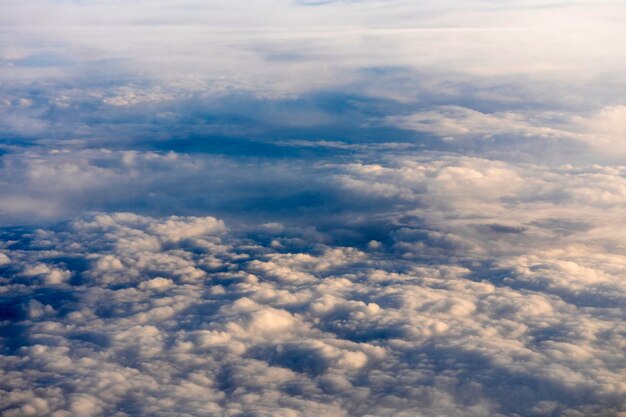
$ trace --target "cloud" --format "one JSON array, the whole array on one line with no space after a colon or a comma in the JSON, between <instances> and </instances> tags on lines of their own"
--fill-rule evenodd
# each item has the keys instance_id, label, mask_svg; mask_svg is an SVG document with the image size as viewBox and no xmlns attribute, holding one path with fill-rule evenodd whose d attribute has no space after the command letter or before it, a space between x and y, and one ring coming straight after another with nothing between
<instances>
[{"instance_id":1,"label":"cloud","mask_svg":"<svg viewBox=\"0 0 626 417\"><path fill-rule=\"evenodd\" d=\"M99 417L103 416L368 416L621 417L626 413L624 376L626 235L622 228L626 198L624 76L624 7L616 1L545 4L538 1L295 1L215 2L155 0L5 1L0 21L10 42L0 45L0 255L0 416Z\"/></svg>"},{"instance_id":2,"label":"cloud","mask_svg":"<svg viewBox=\"0 0 626 417\"><path fill-rule=\"evenodd\" d=\"M30 149L14 148L0 157L0 211L3 224L19 224L66 219L83 212L109 210L125 210L141 207L144 213L160 215L179 214L193 215L210 211L226 216L233 216L239 213L255 211L270 223L283 219L280 212L288 213L290 207L302 205L302 200L308 198L308 205L325 204L322 196L317 204L313 199L328 193L323 178L311 180L309 174L315 170L312 162L300 163L289 157L273 163L254 158L166 151L83 149L79 147L64 146L60 148L35 147ZM207 225L198 224L183 231L173 219L170 224L160 226L160 233L169 234L172 240L184 238L187 233L201 232ZM272 193L274 201L266 201L267 193ZM224 178L226 172L232 173Z\"/></svg>"},{"instance_id":3,"label":"cloud","mask_svg":"<svg viewBox=\"0 0 626 417\"><path fill-rule=\"evenodd\" d=\"M351 164L344 166L335 178L338 184L357 198L367 198L374 204L386 201L388 218L395 223L395 245L417 253L426 249L433 250L438 246L448 257L450 249L479 252L489 248L489 252L507 254L539 248L553 249L556 242L566 239L573 245L585 244L585 236L595 236L605 250L613 252L623 237L609 231L622 215L624 196L624 173L622 167L565 165L551 168L545 166L445 155L440 158L414 158L392 157L387 164Z\"/></svg>"},{"instance_id":4,"label":"cloud","mask_svg":"<svg viewBox=\"0 0 626 417\"><path fill-rule=\"evenodd\" d=\"M595 154L595 158L613 159L617 161L626 151L622 119L626 108L620 105L604 107L586 115L539 111L523 112L505 112L485 113L467 108L455 106L443 106L438 108L402 116L389 116L384 120L387 124L418 132L431 134L446 142L459 143L464 148L496 151L504 145L509 149L521 149L534 154L536 160L548 149L551 155L555 153L552 149L556 144L571 148L560 151L560 157L564 160L572 160L572 154L588 153Z\"/></svg>"},{"instance_id":5,"label":"cloud","mask_svg":"<svg viewBox=\"0 0 626 417\"><path fill-rule=\"evenodd\" d=\"M597 234L605 217L595 217L594 227L564 235L533 218L520 219L525 231L476 233L470 223L453 222L438 232L473 244L457 246L430 260L398 253L427 253L443 243L430 232L417 245L406 228L391 235L395 242L391 247L349 248L320 244L305 252L290 248L294 240L287 230L261 228L281 245L270 245L230 232L215 218L186 217L152 218L129 213L98 214L50 229L18 233L4 249L2 311L4 331L2 361L2 415L98 416L103 415L349 415L401 415L419 412L423 415L617 415L623 406L621 309L626 289L618 280L626 262L620 254L604 251ZM504 193L467 194L468 185L451 193L466 202L483 199L500 204L527 191L523 184ZM532 246L519 239L517 251L503 252L506 239L516 239L517 234L535 234ZM447 211L457 219L475 215L461 204ZM421 181L435 181L449 162L433 162L437 169ZM517 215L493 210L488 220L501 222ZM486 161L467 160L461 163L485 170ZM540 236L555 248L547 251ZM358 170L376 176L381 170ZM386 179L395 168L387 167Z\"/></svg>"},{"instance_id":6,"label":"cloud","mask_svg":"<svg viewBox=\"0 0 626 417\"><path fill-rule=\"evenodd\" d=\"M441 137L445 140L452 141L457 139L481 137L487 139L492 136L505 134L526 136L555 137L567 135L565 132L547 127L535 126L525 118L523 114L509 113L486 114L475 110L454 106L446 106L434 110L397 117L389 117L388 122L412 130L431 133Z\"/></svg>"}]
</instances>

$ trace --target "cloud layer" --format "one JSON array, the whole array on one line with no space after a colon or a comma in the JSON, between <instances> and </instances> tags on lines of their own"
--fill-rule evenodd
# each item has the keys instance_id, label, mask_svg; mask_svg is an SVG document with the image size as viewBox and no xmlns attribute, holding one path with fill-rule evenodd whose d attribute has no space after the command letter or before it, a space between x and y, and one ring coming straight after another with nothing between
<instances>
[{"instance_id":1,"label":"cloud layer","mask_svg":"<svg viewBox=\"0 0 626 417\"><path fill-rule=\"evenodd\" d=\"M622 226L626 217L626 67L626 7L618 0L551 2L530 0L362 1L307 1L271 0L228 2L189 0L2 0L0 20L0 415L67 417L220 416L499 417L626 417L626 234Z\"/></svg>"},{"instance_id":2,"label":"cloud layer","mask_svg":"<svg viewBox=\"0 0 626 417\"><path fill-rule=\"evenodd\" d=\"M222 222L212 217L147 217L129 213L97 214L49 229L23 230L5 229L2 256L2 409L5 416L44 415L59 416L146 415L422 416L618 416L626 412L623 349L626 342L623 307L626 297L624 282L626 237L612 227L624 210L624 171L595 167L564 167L557 170L476 159L446 157L418 162L397 160L386 165L346 165L336 172L337 185L357 198L395 202L385 214L386 231L379 239L352 246L331 244L341 238L341 231L304 231L272 223L242 232L228 231Z\"/></svg>"}]
</instances>

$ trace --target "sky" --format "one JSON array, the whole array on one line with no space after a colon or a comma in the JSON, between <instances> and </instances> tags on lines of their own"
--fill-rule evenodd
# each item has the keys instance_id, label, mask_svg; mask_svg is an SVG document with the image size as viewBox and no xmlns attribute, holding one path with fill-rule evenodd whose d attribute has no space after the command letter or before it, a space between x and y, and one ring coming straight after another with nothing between
<instances>
[{"instance_id":1,"label":"sky","mask_svg":"<svg viewBox=\"0 0 626 417\"><path fill-rule=\"evenodd\" d=\"M626 128L626 3L620 0L419 0L243 0L235 2L185 0L2 0L0 7L0 417L167 417L626 417Z\"/></svg>"}]
</instances>

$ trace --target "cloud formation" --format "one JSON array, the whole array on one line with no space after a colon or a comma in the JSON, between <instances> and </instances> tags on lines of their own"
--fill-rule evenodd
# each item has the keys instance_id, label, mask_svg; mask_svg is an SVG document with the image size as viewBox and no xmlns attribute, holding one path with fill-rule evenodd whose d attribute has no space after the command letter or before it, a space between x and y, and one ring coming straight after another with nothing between
<instances>
[{"instance_id":1,"label":"cloud formation","mask_svg":"<svg viewBox=\"0 0 626 417\"><path fill-rule=\"evenodd\" d=\"M419 162L396 160L387 166L354 164L343 167L335 180L356 197L395 202L387 214L387 237L360 247L337 246L313 239L311 233L269 224L247 232L228 231L222 222L212 217L152 218L129 213L97 214L49 229L4 230L3 264L2 415L96 416L101 415L307 415L542 416L617 416L626 411L623 356L626 289L621 280L626 264L622 251L626 238L612 227L623 212L623 171L597 167L563 167L556 170L477 159L447 157Z\"/></svg>"},{"instance_id":2,"label":"cloud formation","mask_svg":"<svg viewBox=\"0 0 626 417\"><path fill-rule=\"evenodd\" d=\"M0 416L98 417L167 416L622 417L626 416L626 283L626 233L625 103L626 7L618 0L566 2L522 1L314 1L268 0L239 2L147 0L1 1L0 84Z\"/></svg>"},{"instance_id":3,"label":"cloud formation","mask_svg":"<svg viewBox=\"0 0 626 417\"><path fill-rule=\"evenodd\" d=\"M623 118L626 113L626 106L619 105L604 107L588 115L533 111L529 113L508 112L484 113L472 109L455 106L447 106L403 116L390 116L385 119L388 124L410 130L432 134L447 142L460 141L465 148L478 147L495 150L505 144L509 151L512 146L526 148L527 152L534 148L536 153L544 152L551 144L563 144L571 149L562 152L561 158L571 152L596 154L595 158L622 158L626 150L626 145Z\"/></svg>"}]
</instances>

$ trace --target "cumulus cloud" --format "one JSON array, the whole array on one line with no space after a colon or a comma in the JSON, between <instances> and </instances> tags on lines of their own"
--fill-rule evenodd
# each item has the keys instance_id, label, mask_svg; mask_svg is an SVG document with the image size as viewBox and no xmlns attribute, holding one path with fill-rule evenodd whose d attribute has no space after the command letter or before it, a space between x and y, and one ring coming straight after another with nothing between
<instances>
[{"instance_id":1,"label":"cumulus cloud","mask_svg":"<svg viewBox=\"0 0 626 417\"><path fill-rule=\"evenodd\" d=\"M439 158L425 158L420 159L393 158L386 164L352 164L344 166L335 179L339 185L356 196L389 203L386 215L397 225L392 235L408 249L413 247L416 253L424 250L423 245L441 246L444 251L455 249L480 252L488 248L490 253L509 254L534 248L553 248L557 241L562 243L565 237L573 245L584 245L588 237L595 236L604 250L614 252L621 246L622 233L610 231L623 215L624 189L624 167L617 166L584 165L580 166L566 165L551 167L446 155Z\"/></svg>"},{"instance_id":2,"label":"cumulus cloud","mask_svg":"<svg viewBox=\"0 0 626 417\"><path fill-rule=\"evenodd\" d=\"M318 243L303 252L294 238L299 232L261 225L259 229L274 236L260 242L227 230L216 218L184 217L152 218L129 213L97 214L49 229L19 232L4 244L2 272L2 415L98 416L103 415L351 415L450 415L616 416L624 412L623 307L626 291L620 279L626 265L622 255L603 246L611 237L623 247L625 239L601 231L611 217L589 216L587 228L569 227L566 219L549 219L550 209L535 192L548 184L526 184L487 193L479 187L498 188L489 178L523 177L521 169L473 159L455 162L483 174L460 188L450 188L449 159L416 165L370 168L350 166L345 171L356 177L375 176L382 182L400 175L417 200L424 199L423 190L434 187L421 215L434 221L421 228L407 225L390 233L391 245L369 245L362 248L336 247ZM527 199L544 206L542 213L525 208L509 213L507 199ZM444 193L449 201L447 226L430 211L440 210ZM481 218L471 205L489 200L495 208ZM552 175L577 177L566 169ZM373 190L373 198L390 198ZM544 183L554 178L544 173Z\"/></svg>"},{"instance_id":3,"label":"cumulus cloud","mask_svg":"<svg viewBox=\"0 0 626 417\"><path fill-rule=\"evenodd\" d=\"M171 416L615 417L626 416L625 310L626 234L623 230L626 198L624 75L624 7L617 2L470 1L258 1L241 3L156 0L3 1L0 19L7 41L0 45L0 318L0 416L96 417Z\"/></svg>"}]
</instances>

